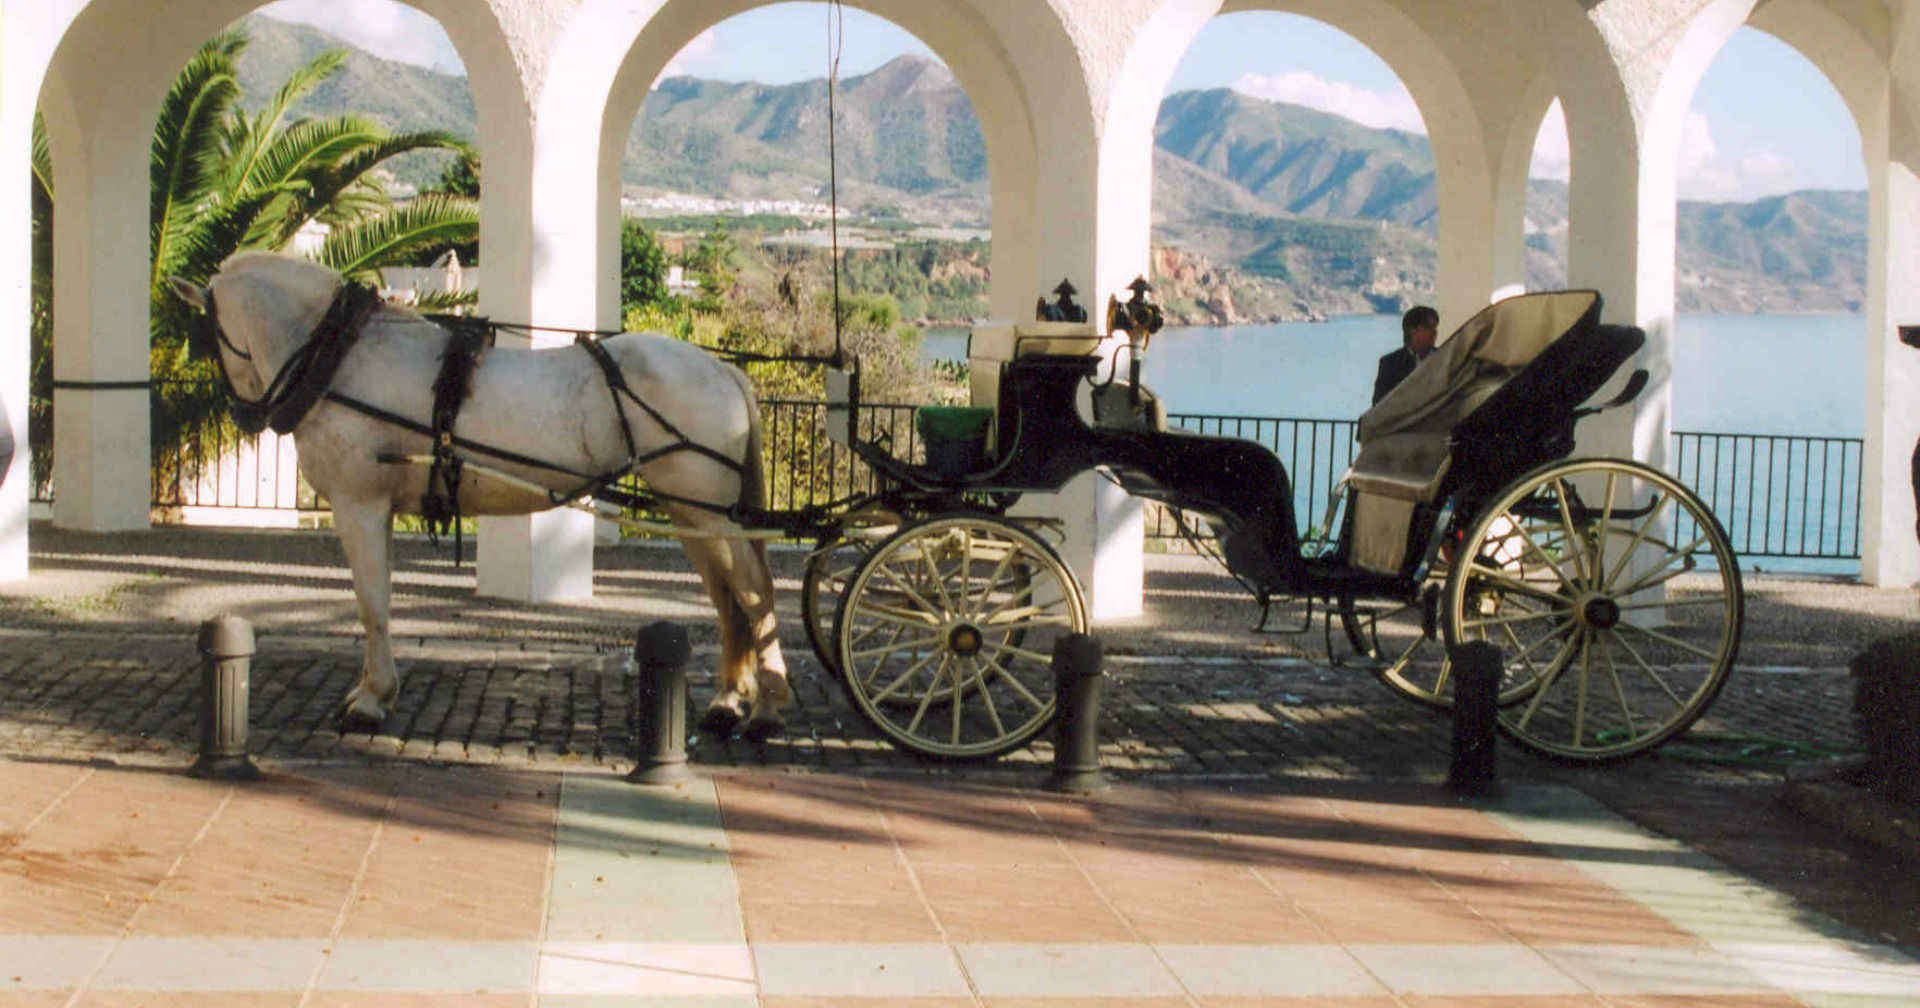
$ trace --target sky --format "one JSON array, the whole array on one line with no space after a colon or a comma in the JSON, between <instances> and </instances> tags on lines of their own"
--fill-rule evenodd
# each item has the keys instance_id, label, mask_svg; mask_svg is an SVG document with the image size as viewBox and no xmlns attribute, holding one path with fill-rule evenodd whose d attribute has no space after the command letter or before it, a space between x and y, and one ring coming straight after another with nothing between
<instances>
[{"instance_id":1,"label":"sky","mask_svg":"<svg viewBox=\"0 0 1920 1008\"><path fill-rule=\"evenodd\" d=\"M1865 189L1859 136L1842 101L1823 75L1789 46L1757 30L1742 28L1729 42L1701 80L1685 125L1679 168L1679 194L1684 200L1743 201L1804 188ZM1293 14L1249 12L1220 16L1202 30L1176 71L1168 90L1228 87L1253 96L1315 107L1371 125L1425 133L1416 106L1389 66L1359 41L1321 22ZM718 79L786 83L825 76L828 8L820 3L779 3L730 18L692 40L662 75L684 74ZM392 0L279 0L262 8L266 15L315 25L385 57L453 73L463 72L446 35L430 17ZM854 77L905 53L933 55L919 40L881 18L845 8L839 73ZM1568 170L1565 128L1556 103L1543 122L1534 152L1533 175L1565 180Z\"/></svg>"}]
</instances>

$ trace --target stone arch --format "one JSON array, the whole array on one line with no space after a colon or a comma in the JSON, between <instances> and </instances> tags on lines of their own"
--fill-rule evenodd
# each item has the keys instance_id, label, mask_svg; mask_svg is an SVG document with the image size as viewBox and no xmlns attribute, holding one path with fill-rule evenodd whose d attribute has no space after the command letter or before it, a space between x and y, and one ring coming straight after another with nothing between
<instances>
[{"instance_id":1,"label":"stone arch","mask_svg":"<svg viewBox=\"0 0 1920 1008\"><path fill-rule=\"evenodd\" d=\"M637 5L606 0L589 0L578 9L561 38L536 110L535 297L548 316L607 325L617 319L617 214L620 159L626 136L651 84L668 61L698 33L737 14L769 4L769 0L673 0ZM1050 33L1018 24L1023 18L1051 28L1053 50L1066 42L1051 13L987 11L970 0L866 0L854 5L890 21L918 37L944 61L973 103L987 146L992 204L994 313L1012 315L1029 299L1048 255L1039 138L1060 121L1084 122L1044 107L1063 99L1028 87L1023 65L1044 58L1020 56ZM1057 74L1062 54L1054 50L1050 70ZM1051 89L1071 95L1075 86ZM990 37L1002 45L981 44Z\"/></svg>"},{"instance_id":2,"label":"stone arch","mask_svg":"<svg viewBox=\"0 0 1920 1008\"><path fill-rule=\"evenodd\" d=\"M127 237L142 234L149 214L148 152L158 106L175 75L203 40L261 5L257 0L170 4L159 10L139 0L92 0L67 6L65 20L41 22L48 59L39 95L58 112L48 123L60 204L55 231L55 341L58 378L84 382L137 382L147 378L147 279L151 264L146 241ZM92 529L145 527L147 520L147 406L142 388L64 389L55 401L56 465L59 469L55 516L62 525ZM502 30L469 6L451 7L446 0L421 0L414 6L441 17L474 81L489 81L475 92L482 152L500 148L494 138L525 118L526 102L513 85L518 81ZM508 217L501 199L494 199L494 218ZM97 56L108 51L119 57L105 66Z\"/></svg>"},{"instance_id":3,"label":"stone arch","mask_svg":"<svg viewBox=\"0 0 1920 1008\"><path fill-rule=\"evenodd\" d=\"M1489 143L1482 117L1455 55L1457 48L1433 23L1422 5L1391 0L1228 0L1217 7L1217 14L1260 12L1290 13L1313 18L1350 35L1378 55L1406 85L1426 125L1435 156L1439 202L1440 265L1436 291L1443 318L1462 319L1483 304L1494 284L1490 246L1493 224ZM1157 99L1171 75L1173 63L1149 66L1158 76ZM1192 32L1179 39L1174 63L1201 26L1192 24ZM1140 45L1167 45L1164 38L1141 38Z\"/></svg>"},{"instance_id":4,"label":"stone arch","mask_svg":"<svg viewBox=\"0 0 1920 1008\"><path fill-rule=\"evenodd\" d=\"M1540 72L1519 92L1512 106L1512 120L1495 164L1494 179L1494 204L1495 226L1493 251L1495 288L1492 295L1495 300L1521 292L1529 287L1526 248L1527 203L1534 151L1544 120L1558 96L1552 78Z\"/></svg>"}]
</instances>

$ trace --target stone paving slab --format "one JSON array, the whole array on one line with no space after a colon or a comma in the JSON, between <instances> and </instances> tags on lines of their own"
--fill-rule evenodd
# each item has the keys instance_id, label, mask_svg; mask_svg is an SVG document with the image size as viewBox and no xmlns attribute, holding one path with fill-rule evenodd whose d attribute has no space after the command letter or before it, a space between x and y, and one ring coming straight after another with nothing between
<instances>
[{"instance_id":1,"label":"stone paving slab","mask_svg":"<svg viewBox=\"0 0 1920 1008\"><path fill-rule=\"evenodd\" d=\"M625 546L605 552L594 602L530 607L473 598L470 568L456 569L443 553L402 536L395 619L405 680L394 715L378 732L340 734L328 720L357 673L359 646L350 590L332 537L292 533L169 530L97 537L35 528L33 580L0 587L0 756L53 759L36 788L61 789L90 766L183 767L193 757L198 731L193 631L213 611L241 611L256 623L252 748L264 761L287 768L360 766L366 773L389 761L506 771L621 773L629 766L625 658L633 627L646 618L684 618L696 644L693 704L703 703L712 683L713 638L696 583L676 551ZM1853 924L1861 933L1920 951L1920 874L1801 825L1773 799L1783 771L1856 746L1844 660L1868 638L1915 618L1913 593L1749 577L1749 624L1741 667L1698 730L1649 757L1617 768L1586 770L1536 760L1503 746L1500 771L1513 784L1561 784ZM1109 700L1102 712L1103 761L1125 784L1219 788L1233 782L1415 782L1430 788L1446 772L1450 730L1445 718L1401 702L1363 672L1331 668L1311 641L1246 633L1254 611L1229 580L1180 558L1149 559L1148 614L1097 631L1108 645ZM903 776L994 785L1033 786L1052 753L1045 740L989 766L935 765L889 748L865 723L807 651L794 609L800 553L776 549L784 638L801 703L786 736L763 745L693 739L692 761L706 772ZM396 912L355 914L347 933L382 941L442 925ZM436 813L419 795L352 792L428 824ZM187 933L196 925L188 906L159 906L146 919ZM471 916L474 941L513 929ZM878 911L864 921L869 932L907 925ZM421 833L446 838L464 828L458 819ZM771 934L786 933L789 918L758 917ZM0 835L23 823L0 804ZM536 833L542 820L530 810L516 821ZM1539 941L1577 942L1579 935L1539 933ZM1547 929L1555 925L1510 919L1503 926ZM91 906L60 918L101 919Z\"/></svg>"},{"instance_id":2,"label":"stone paving slab","mask_svg":"<svg viewBox=\"0 0 1920 1008\"><path fill-rule=\"evenodd\" d=\"M40 877L50 891L0 886L0 1004L880 1005L1346 1005L1911 1005L1920 989L1920 960L1754 887L1713 860L1635 827L1571 788L1520 786L1498 802L1462 807L1419 785L1331 781L1122 787L1088 798L961 781L730 770L670 788L639 789L606 772L384 764L274 767L259 784L220 784L144 768L83 767L56 789L41 785L50 764L0 760L0 797L32 809L0 846L0 878ZM461 840L545 866L537 919L509 938L478 939L449 915L410 937L351 937L342 925L368 899L405 889L379 866L416 847L449 849L406 870L423 892L486 893ZM914 907L933 925L930 934L854 937L841 923L869 912L862 901L815 899L809 936L755 937L771 898L803 888L836 863L890 865L911 883L893 902ZM1231 897L1248 892L1311 920L1315 893L1357 903L1393 931L1365 941L1329 926L1274 933L1254 906ZM110 890L128 893L118 914L88 933L22 933L16 924L43 903L86 901ZM1090 886L1119 929L1105 935L1065 922L1043 934L1030 918L1073 878ZM149 908L182 898L210 900L224 926L199 933L149 934ZM1129 904L1125 894L1185 880L1197 885L1184 930L1152 932L1156 902ZM353 876L313 888L284 850L340 847L360 864ZM107 847L59 826L77 814L129 822L168 812L172 829L125 832ZM254 937L255 923L277 921L288 898L309 899L333 910L281 937ZM1583 942L1507 925L1514 909L1589 923ZM216 893L187 879L216 853L247 885ZM942 865L974 890L939 884ZM973 901L992 907L962 932ZM1636 919L1666 919L1674 928L1636 929ZM1457 925L1476 916L1495 923L1479 932ZM453 834L422 833L450 820L464 825ZM264 878L244 874L258 862L278 866Z\"/></svg>"}]
</instances>

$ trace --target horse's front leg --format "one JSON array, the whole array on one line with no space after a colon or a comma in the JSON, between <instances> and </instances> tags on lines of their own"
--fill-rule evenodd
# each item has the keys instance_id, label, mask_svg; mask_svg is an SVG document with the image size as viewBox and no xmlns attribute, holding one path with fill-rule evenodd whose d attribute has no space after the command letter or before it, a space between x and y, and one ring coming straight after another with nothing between
<instances>
[{"instance_id":1,"label":"horse's front leg","mask_svg":"<svg viewBox=\"0 0 1920 1008\"><path fill-rule=\"evenodd\" d=\"M399 681L393 657L389 625L390 621L393 507L388 499L332 502L337 531L351 571L359 614L365 635L362 674L343 702L338 715L344 727L374 729L386 720L387 706L397 692Z\"/></svg>"}]
</instances>

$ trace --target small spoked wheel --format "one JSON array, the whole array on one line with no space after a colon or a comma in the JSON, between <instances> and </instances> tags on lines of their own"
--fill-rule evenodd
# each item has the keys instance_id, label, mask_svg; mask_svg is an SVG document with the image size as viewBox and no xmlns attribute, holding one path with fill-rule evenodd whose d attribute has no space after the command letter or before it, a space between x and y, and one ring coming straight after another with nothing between
<instances>
[{"instance_id":1,"label":"small spoked wheel","mask_svg":"<svg viewBox=\"0 0 1920 1008\"><path fill-rule=\"evenodd\" d=\"M1443 710L1452 708L1454 688L1453 672L1440 626L1448 577L1447 554L1444 550L1412 598L1376 603L1345 597L1338 601L1344 632L1352 649L1374 662L1373 671L1393 692L1421 704ZM1506 683L1501 703L1512 702L1525 692L1525 683Z\"/></svg>"},{"instance_id":2,"label":"small spoked wheel","mask_svg":"<svg viewBox=\"0 0 1920 1008\"><path fill-rule=\"evenodd\" d=\"M1443 620L1448 641L1488 640L1502 651L1500 727L1515 742L1546 755L1574 761L1605 762L1648 751L1689 727L1716 697L1735 661L1745 606L1739 571L1724 531L1706 505L1684 485L1653 468L1623 459L1564 460L1535 470L1501 491L1475 521L1448 580Z\"/></svg>"},{"instance_id":3,"label":"small spoked wheel","mask_svg":"<svg viewBox=\"0 0 1920 1008\"><path fill-rule=\"evenodd\" d=\"M843 594L833 630L841 675L860 713L895 745L920 754L949 759L992 758L1025 745L1050 724L1055 712L1052 653L1056 639L1089 628L1085 602L1074 578L1050 547L1022 527L991 516L940 517L904 528L875 547L853 575Z\"/></svg>"},{"instance_id":4,"label":"small spoked wheel","mask_svg":"<svg viewBox=\"0 0 1920 1008\"><path fill-rule=\"evenodd\" d=\"M807 559L803 573L800 607L807 638L817 658L828 671L838 675L839 668L832 630L832 621L838 609L840 599L855 573L880 540L897 527L897 521L890 524L864 524L843 526L821 540Z\"/></svg>"}]
</instances>

